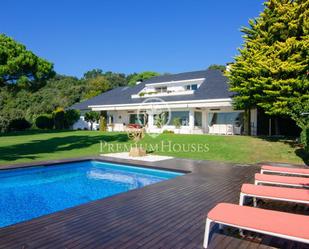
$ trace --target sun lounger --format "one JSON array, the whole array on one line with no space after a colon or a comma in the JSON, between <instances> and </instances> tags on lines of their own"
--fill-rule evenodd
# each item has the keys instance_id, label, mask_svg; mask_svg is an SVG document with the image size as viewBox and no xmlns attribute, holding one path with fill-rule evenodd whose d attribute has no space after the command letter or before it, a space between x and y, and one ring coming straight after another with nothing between
<instances>
[{"instance_id":1,"label":"sun lounger","mask_svg":"<svg viewBox=\"0 0 309 249\"><path fill-rule=\"evenodd\" d=\"M267 184L278 185L286 186L297 187L309 188L309 178L302 177L282 176L275 175L261 174L257 174L259 173L255 174L255 185L257 185L261 183Z\"/></svg>"},{"instance_id":2,"label":"sun lounger","mask_svg":"<svg viewBox=\"0 0 309 249\"><path fill-rule=\"evenodd\" d=\"M243 205L246 197L253 197L254 201L254 206L256 206L256 198L275 200L291 202L306 204L309 204L309 190L305 189L301 189L282 187L267 186L248 184L243 184L241 190L240 196L239 205Z\"/></svg>"},{"instance_id":3,"label":"sun lounger","mask_svg":"<svg viewBox=\"0 0 309 249\"><path fill-rule=\"evenodd\" d=\"M264 164L261 168L261 174L265 173L265 172L281 174L297 175L302 176L309 176L309 169L301 168L297 168L281 167L265 165Z\"/></svg>"},{"instance_id":4,"label":"sun lounger","mask_svg":"<svg viewBox=\"0 0 309 249\"><path fill-rule=\"evenodd\" d=\"M203 247L207 248L209 240L210 229L213 222L220 224L260 233L278 237L291 240L305 243L309 243L309 216L263 209L226 203L221 203L216 206L208 213L206 222L204 240Z\"/></svg>"}]
</instances>

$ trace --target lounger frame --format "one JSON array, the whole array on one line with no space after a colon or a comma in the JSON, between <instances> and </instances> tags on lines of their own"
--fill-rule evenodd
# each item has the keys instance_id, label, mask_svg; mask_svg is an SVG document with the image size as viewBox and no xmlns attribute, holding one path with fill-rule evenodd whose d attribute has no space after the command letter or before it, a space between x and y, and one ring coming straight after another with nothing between
<instances>
[{"instance_id":1,"label":"lounger frame","mask_svg":"<svg viewBox=\"0 0 309 249\"><path fill-rule=\"evenodd\" d=\"M257 206L256 198L265 199L274 200L290 202L297 203L305 204L309 205L309 201L300 200L294 199L289 199L274 197L258 195L250 194L242 192L240 194L239 206L243 206L244 202L246 197L251 197L253 198L253 202L255 207Z\"/></svg>"},{"instance_id":2,"label":"lounger frame","mask_svg":"<svg viewBox=\"0 0 309 249\"><path fill-rule=\"evenodd\" d=\"M286 183L278 182L274 182L259 180L255 180L255 185L264 184L276 185L285 186L294 187L309 188L309 186L308 185L298 184Z\"/></svg>"},{"instance_id":3,"label":"lounger frame","mask_svg":"<svg viewBox=\"0 0 309 249\"><path fill-rule=\"evenodd\" d=\"M305 176L309 176L309 174L303 173L291 172L287 172L283 170L281 171L275 170L261 169L260 172L262 174L266 173L265 172L277 174L281 174L294 175Z\"/></svg>"},{"instance_id":4,"label":"lounger frame","mask_svg":"<svg viewBox=\"0 0 309 249\"><path fill-rule=\"evenodd\" d=\"M256 229L248 227L241 226L237 226L233 224L225 223L220 221L216 221L212 220L207 217L206 221L204 238L203 247L206 248L208 247L209 239L211 228L211 224L214 222L219 224L233 227L238 228L242 230L246 230L263 234L279 237L285 239L291 240L304 243L309 243L309 239L307 239L296 237L281 234L265 231Z\"/></svg>"}]
</instances>

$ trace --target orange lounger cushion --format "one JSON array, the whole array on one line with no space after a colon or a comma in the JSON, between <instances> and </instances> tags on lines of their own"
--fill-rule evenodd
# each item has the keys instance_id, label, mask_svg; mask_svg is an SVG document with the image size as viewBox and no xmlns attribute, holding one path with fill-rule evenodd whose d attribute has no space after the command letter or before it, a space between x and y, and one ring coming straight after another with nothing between
<instances>
[{"instance_id":1,"label":"orange lounger cushion","mask_svg":"<svg viewBox=\"0 0 309 249\"><path fill-rule=\"evenodd\" d=\"M308 240L309 238L309 216L276 211L268 210L245 206L241 206L233 204L225 203L220 203L211 210L208 214L208 218L216 222L221 223L228 224L237 227L246 228L249 230L255 230L264 231L270 233L278 234Z\"/></svg>"},{"instance_id":2,"label":"orange lounger cushion","mask_svg":"<svg viewBox=\"0 0 309 249\"><path fill-rule=\"evenodd\" d=\"M262 174L256 173L255 176L255 180L267 182L279 183L286 184L296 185L309 186L309 178L302 177L298 177L284 176L274 175Z\"/></svg>"},{"instance_id":3,"label":"orange lounger cushion","mask_svg":"<svg viewBox=\"0 0 309 249\"><path fill-rule=\"evenodd\" d=\"M267 186L248 184L243 184L241 190L241 192L245 194L259 196L264 197L275 198L292 200L307 201L309 202L309 190L304 189L300 189L280 187Z\"/></svg>"},{"instance_id":4,"label":"orange lounger cushion","mask_svg":"<svg viewBox=\"0 0 309 249\"><path fill-rule=\"evenodd\" d=\"M309 169L301 168L297 168L281 167L273 166L265 165L264 165L260 168L263 170L273 171L278 172L289 173L306 174L304 175L308 174L309 176Z\"/></svg>"}]
</instances>

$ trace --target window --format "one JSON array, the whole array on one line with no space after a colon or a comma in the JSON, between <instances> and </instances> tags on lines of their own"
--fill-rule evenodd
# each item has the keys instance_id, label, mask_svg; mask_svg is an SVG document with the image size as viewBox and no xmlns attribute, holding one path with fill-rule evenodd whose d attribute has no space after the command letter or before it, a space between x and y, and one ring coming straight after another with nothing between
<instances>
[{"instance_id":1,"label":"window","mask_svg":"<svg viewBox=\"0 0 309 249\"><path fill-rule=\"evenodd\" d=\"M108 120L108 124L113 124L114 123L114 119L113 115L108 115L108 119L106 120Z\"/></svg>"},{"instance_id":2,"label":"window","mask_svg":"<svg viewBox=\"0 0 309 249\"><path fill-rule=\"evenodd\" d=\"M138 114L140 115L134 114L130 114L130 120L129 120L130 122L128 123L133 124L137 124L144 125L145 123L145 118L146 118L144 114Z\"/></svg>"},{"instance_id":3,"label":"window","mask_svg":"<svg viewBox=\"0 0 309 249\"><path fill-rule=\"evenodd\" d=\"M202 125L202 113L200 112L194 112L194 126L198 126L201 127Z\"/></svg>"},{"instance_id":4,"label":"window","mask_svg":"<svg viewBox=\"0 0 309 249\"><path fill-rule=\"evenodd\" d=\"M197 84L193 84L192 86L191 84L191 90L197 90Z\"/></svg>"},{"instance_id":5,"label":"window","mask_svg":"<svg viewBox=\"0 0 309 249\"><path fill-rule=\"evenodd\" d=\"M208 121L210 126L214 125L215 124L231 124L239 127L240 126L243 124L243 112L220 112L216 113L209 113L209 117Z\"/></svg>"},{"instance_id":6,"label":"window","mask_svg":"<svg viewBox=\"0 0 309 249\"><path fill-rule=\"evenodd\" d=\"M156 86L155 91L160 93L167 92L167 87L166 86L164 87L157 87Z\"/></svg>"},{"instance_id":7,"label":"window","mask_svg":"<svg viewBox=\"0 0 309 249\"><path fill-rule=\"evenodd\" d=\"M193 90L193 91L197 90L198 86L197 84L191 84L193 85L188 85L186 86L186 90Z\"/></svg>"},{"instance_id":8,"label":"window","mask_svg":"<svg viewBox=\"0 0 309 249\"><path fill-rule=\"evenodd\" d=\"M171 117L168 125L173 125L173 121L175 118L179 118L180 120L181 125L184 126L188 126L189 124L189 111L173 111L175 112L171 112Z\"/></svg>"}]
</instances>

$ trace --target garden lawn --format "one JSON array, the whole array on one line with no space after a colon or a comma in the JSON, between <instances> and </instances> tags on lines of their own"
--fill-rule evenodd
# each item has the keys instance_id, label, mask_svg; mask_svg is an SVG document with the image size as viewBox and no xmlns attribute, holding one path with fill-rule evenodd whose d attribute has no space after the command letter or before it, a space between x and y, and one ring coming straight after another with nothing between
<instances>
[{"instance_id":1,"label":"garden lawn","mask_svg":"<svg viewBox=\"0 0 309 249\"><path fill-rule=\"evenodd\" d=\"M295 148L285 141L274 141L261 138L242 136L191 135L169 134L162 134L154 138L146 134L141 144L146 147L149 152L156 154L184 158L221 161L246 164L252 164L264 161L295 163L302 164L303 160L298 156L297 148ZM48 132L38 131L29 131L27 132L12 133L0 136L0 165L59 159L77 157L98 155L102 153L122 151L128 151L129 146L133 144L127 137L126 133L107 133L96 131L52 131Z\"/></svg>"}]
</instances>

